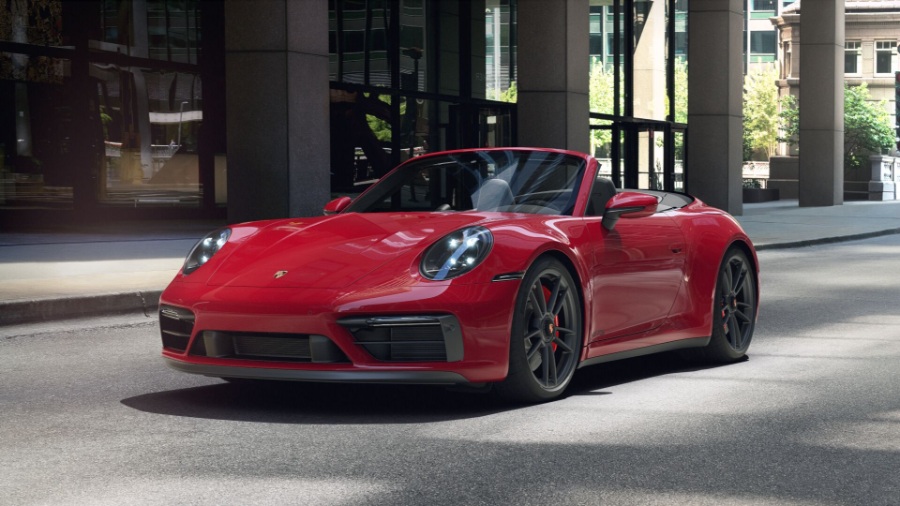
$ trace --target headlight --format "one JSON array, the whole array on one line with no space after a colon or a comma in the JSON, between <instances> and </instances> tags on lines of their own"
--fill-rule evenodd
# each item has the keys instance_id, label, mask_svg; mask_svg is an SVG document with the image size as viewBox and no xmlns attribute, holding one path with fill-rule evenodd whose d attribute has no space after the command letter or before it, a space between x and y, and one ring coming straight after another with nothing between
<instances>
[{"instance_id":1,"label":"headlight","mask_svg":"<svg viewBox=\"0 0 900 506\"><path fill-rule=\"evenodd\" d=\"M218 252L227 241L231 234L229 227L212 232L202 239L195 245L187 257L183 267L183 274L188 275L210 260L213 255Z\"/></svg>"},{"instance_id":2,"label":"headlight","mask_svg":"<svg viewBox=\"0 0 900 506\"><path fill-rule=\"evenodd\" d=\"M490 231L482 227L469 227L452 233L444 237L428 248L425 253L420 266L420 273L425 277L432 280L438 281L459 276L473 269L485 259L491 249L493 242L493 237Z\"/></svg>"}]
</instances>

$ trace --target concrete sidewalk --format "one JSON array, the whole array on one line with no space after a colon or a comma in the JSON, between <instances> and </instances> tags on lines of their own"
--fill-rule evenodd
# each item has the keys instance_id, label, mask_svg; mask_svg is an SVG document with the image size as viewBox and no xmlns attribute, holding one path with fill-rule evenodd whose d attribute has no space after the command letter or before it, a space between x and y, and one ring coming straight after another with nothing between
<instances>
[{"instance_id":1,"label":"concrete sidewalk","mask_svg":"<svg viewBox=\"0 0 900 506\"><path fill-rule=\"evenodd\" d=\"M0 233L0 326L22 323L109 314L143 312L149 316L155 314L159 295L179 270L187 253L200 237L223 224L214 222L140 222L129 224L120 224L75 231L53 231L29 233ZM759 250L796 247L900 233L900 202L848 202L841 206L808 208L800 208L796 201L778 201L762 204L747 204L739 220Z\"/></svg>"}]
</instances>

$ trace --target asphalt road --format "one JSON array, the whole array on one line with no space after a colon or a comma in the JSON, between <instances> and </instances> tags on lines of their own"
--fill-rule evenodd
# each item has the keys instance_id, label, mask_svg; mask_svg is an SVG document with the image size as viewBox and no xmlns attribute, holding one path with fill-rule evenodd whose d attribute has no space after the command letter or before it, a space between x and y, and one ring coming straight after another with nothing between
<instances>
[{"instance_id":1,"label":"asphalt road","mask_svg":"<svg viewBox=\"0 0 900 506\"><path fill-rule=\"evenodd\" d=\"M498 404L492 397L419 387L290 384L262 389L168 371L159 357L156 321L135 318L0 328L0 505L240 504L383 505L659 504L724 505L900 505L900 264L900 235L858 242L762 253L762 310L749 360L728 366L699 368L668 355L597 366L579 371L567 397L554 403L524 407Z\"/></svg>"}]
</instances>

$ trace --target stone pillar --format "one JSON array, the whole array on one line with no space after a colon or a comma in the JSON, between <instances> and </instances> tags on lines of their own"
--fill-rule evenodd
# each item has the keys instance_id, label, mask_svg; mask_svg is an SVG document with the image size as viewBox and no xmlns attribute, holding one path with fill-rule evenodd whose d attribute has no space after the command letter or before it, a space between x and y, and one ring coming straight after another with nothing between
<instances>
[{"instance_id":1,"label":"stone pillar","mask_svg":"<svg viewBox=\"0 0 900 506\"><path fill-rule=\"evenodd\" d=\"M807 9L801 6L800 25L800 86L799 109L800 113L799 138L800 155L799 182L799 206L830 206L843 204L844 175L843 171L844 49L844 0L811 2Z\"/></svg>"},{"instance_id":2,"label":"stone pillar","mask_svg":"<svg viewBox=\"0 0 900 506\"><path fill-rule=\"evenodd\" d=\"M689 5L689 48L688 111L687 190L710 205L737 215L742 214L742 100L743 78L742 66L743 6L741 0L690 0Z\"/></svg>"},{"instance_id":3,"label":"stone pillar","mask_svg":"<svg viewBox=\"0 0 900 506\"><path fill-rule=\"evenodd\" d=\"M517 103L518 125L518 144L524 146L569 149L586 153L590 150L589 133L589 0L562 0L551 2L543 0L519 0L517 16L518 24L518 98Z\"/></svg>"},{"instance_id":4,"label":"stone pillar","mask_svg":"<svg viewBox=\"0 0 900 506\"><path fill-rule=\"evenodd\" d=\"M328 1L298 2L290 0L227 0L225 6L227 174L228 184L228 219L232 222L281 217L319 215L330 194L329 78L328 69Z\"/></svg>"}]
</instances>

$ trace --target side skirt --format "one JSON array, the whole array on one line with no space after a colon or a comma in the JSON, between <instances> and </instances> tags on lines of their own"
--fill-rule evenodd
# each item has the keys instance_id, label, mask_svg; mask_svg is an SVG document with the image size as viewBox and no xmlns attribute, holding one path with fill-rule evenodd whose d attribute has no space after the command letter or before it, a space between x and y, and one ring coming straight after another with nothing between
<instances>
[{"instance_id":1,"label":"side skirt","mask_svg":"<svg viewBox=\"0 0 900 506\"><path fill-rule=\"evenodd\" d=\"M709 342L711 337L707 336L679 340L652 346L603 355L587 359L580 363L577 368L580 368L592 365L641 356L683 349L705 347Z\"/></svg>"}]
</instances>

